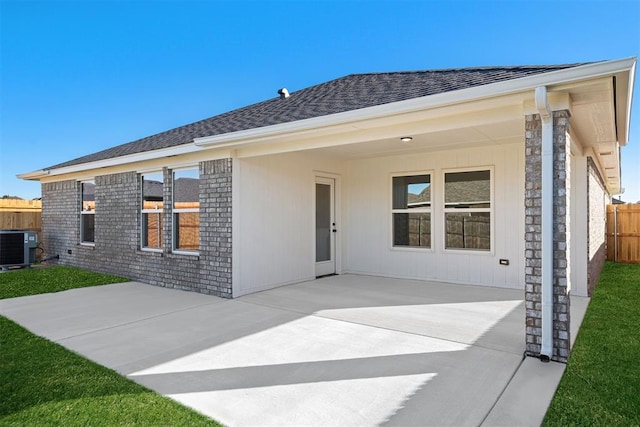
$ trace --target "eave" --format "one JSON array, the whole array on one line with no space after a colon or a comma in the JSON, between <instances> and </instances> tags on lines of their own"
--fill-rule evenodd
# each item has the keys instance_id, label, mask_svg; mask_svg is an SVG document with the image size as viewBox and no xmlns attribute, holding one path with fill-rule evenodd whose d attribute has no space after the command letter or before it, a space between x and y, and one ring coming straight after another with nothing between
<instances>
[{"instance_id":1,"label":"eave","mask_svg":"<svg viewBox=\"0 0 640 427\"><path fill-rule=\"evenodd\" d=\"M606 76L617 76L616 99L617 142L621 147L627 143L636 58L623 59L596 63L485 85L340 113L286 123L194 139L193 142L173 147L53 169L36 171L19 175L20 179L37 180L58 176L171 157L223 149L227 151L252 146L259 146L261 150L267 145L290 140L292 144L311 139L317 141L326 136L332 136L326 144L352 143L379 130L387 123L402 124L414 123L417 117L451 116L453 111L478 109L481 104L488 102L498 110L508 104L522 103L523 96L531 96L536 86L548 86L552 90L562 90L583 82ZM345 135L341 141L336 135ZM617 170L619 177L619 163Z\"/></svg>"}]
</instances>

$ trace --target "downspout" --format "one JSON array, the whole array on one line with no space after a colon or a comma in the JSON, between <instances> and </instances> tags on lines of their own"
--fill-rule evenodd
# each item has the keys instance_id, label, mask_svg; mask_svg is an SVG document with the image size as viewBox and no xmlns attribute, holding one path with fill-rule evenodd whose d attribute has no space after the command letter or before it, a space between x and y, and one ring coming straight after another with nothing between
<instances>
[{"instance_id":1,"label":"downspout","mask_svg":"<svg viewBox=\"0 0 640 427\"><path fill-rule=\"evenodd\" d=\"M535 98L536 108L540 115L542 123L542 210L541 215L542 231L542 285L541 289L542 309L542 343L540 355L540 359L545 362L549 361L553 353L553 230L553 115L548 103L547 89L544 85L535 88Z\"/></svg>"}]
</instances>

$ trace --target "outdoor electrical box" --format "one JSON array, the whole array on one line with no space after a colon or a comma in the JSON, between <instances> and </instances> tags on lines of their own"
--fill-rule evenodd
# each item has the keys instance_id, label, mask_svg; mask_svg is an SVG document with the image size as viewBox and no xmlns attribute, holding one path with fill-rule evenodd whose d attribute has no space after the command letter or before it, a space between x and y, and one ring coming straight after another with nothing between
<instances>
[{"instance_id":1,"label":"outdoor electrical box","mask_svg":"<svg viewBox=\"0 0 640 427\"><path fill-rule=\"evenodd\" d=\"M0 230L0 267L3 271L11 267L21 267L28 266L36 260L36 250L38 242L37 232L26 230Z\"/></svg>"}]
</instances>

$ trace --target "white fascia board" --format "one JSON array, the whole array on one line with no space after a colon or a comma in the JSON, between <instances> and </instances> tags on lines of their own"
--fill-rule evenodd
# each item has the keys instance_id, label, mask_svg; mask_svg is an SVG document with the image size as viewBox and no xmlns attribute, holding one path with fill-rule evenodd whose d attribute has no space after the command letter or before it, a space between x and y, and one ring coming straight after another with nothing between
<instances>
[{"instance_id":1,"label":"white fascia board","mask_svg":"<svg viewBox=\"0 0 640 427\"><path fill-rule=\"evenodd\" d=\"M207 148L218 148L238 145L275 137L279 135L301 133L325 128L328 132L331 126L343 125L388 116L399 115L412 112L512 94L532 89L538 86L550 86L594 78L621 72L635 72L636 57L591 64L470 88L417 98L324 116L207 137L195 138L193 142L169 148L138 153L103 160L47 170L43 170L17 175L21 179L36 180L46 177L143 161L197 152Z\"/></svg>"},{"instance_id":2,"label":"white fascia board","mask_svg":"<svg viewBox=\"0 0 640 427\"><path fill-rule=\"evenodd\" d=\"M589 64L571 68L465 89L432 95L339 113L285 123L194 139L194 144L198 146L231 146L286 134L293 134L310 130L374 119L380 117L398 115L417 111L512 94L528 90L540 86L550 86L599 77L629 70L635 66L635 58Z\"/></svg>"},{"instance_id":3,"label":"white fascia board","mask_svg":"<svg viewBox=\"0 0 640 427\"><path fill-rule=\"evenodd\" d=\"M629 72L629 78L628 85L629 85L627 97L626 114L626 125L625 134L626 136L624 141L619 141L620 145L624 146L627 144L630 130L631 115L633 95L634 91L635 78L636 64L635 58Z\"/></svg>"},{"instance_id":4,"label":"white fascia board","mask_svg":"<svg viewBox=\"0 0 640 427\"><path fill-rule=\"evenodd\" d=\"M18 178L36 180L45 177L79 172L87 170L103 168L130 163L141 162L166 157L187 154L204 150L190 143L186 143L178 146L128 155L97 161L85 163L47 170L43 170L17 175Z\"/></svg>"},{"instance_id":5,"label":"white fascia board","mask_svg":"<svg viewBox=\"0 0 640 427\"><path fill-rule=\"evenodd\" d=\"M16 175L17 178L25 180L38 180L43 177L48 176L49 172L50 171L44 170L38 170L36 171L30 172Z\"/></svg>"}]
</instances>

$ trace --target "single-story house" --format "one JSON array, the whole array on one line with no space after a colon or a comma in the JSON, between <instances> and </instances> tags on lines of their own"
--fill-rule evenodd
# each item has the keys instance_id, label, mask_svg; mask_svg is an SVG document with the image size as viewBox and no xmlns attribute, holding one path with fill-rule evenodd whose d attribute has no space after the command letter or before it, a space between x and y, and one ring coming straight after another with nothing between
<instances>
[{"instance_id":1,"label":"single-story house","mask_svg":"<svg viewBox=\"0 0 640 427\"><path fill-rule=\"evenodd\" d=\"M290 93L282 87L275 98L20 176L42 182L42 239L48 255L59 255L59 263L122 275L150 284L195 291L229 298L327 275L348 273L522 289L525 293L527 353L545 359L565 361L569 351L569 294L589 296L605 260L605 205L621 190L620 147L627 144L636 58L600 62L543 66L485 67L350 75Z\"/></svg>"}]
</instances>

